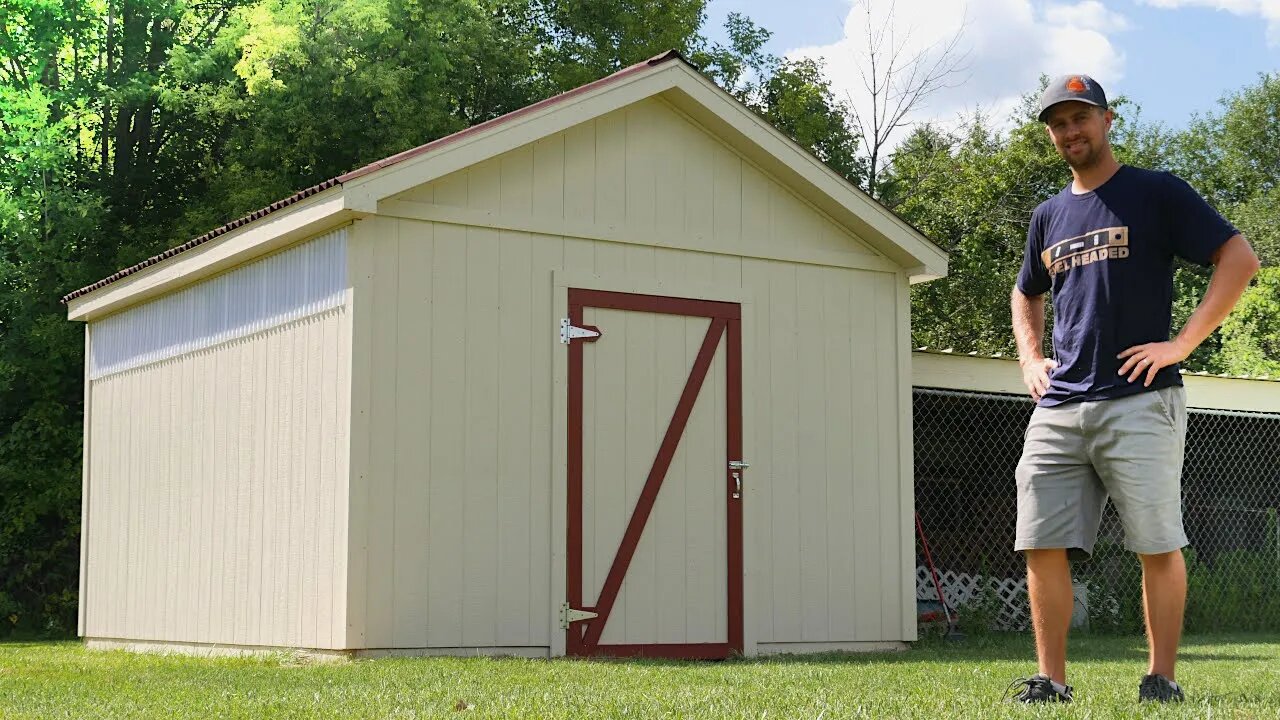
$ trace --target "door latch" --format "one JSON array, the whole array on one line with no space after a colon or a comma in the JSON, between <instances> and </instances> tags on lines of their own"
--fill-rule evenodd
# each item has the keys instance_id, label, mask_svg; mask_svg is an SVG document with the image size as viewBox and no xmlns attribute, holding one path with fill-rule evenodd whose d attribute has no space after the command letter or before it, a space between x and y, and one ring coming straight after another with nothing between
<instances>
[{"instance_id":1,"label":"door latch","mask_svg":"<svg viewBox=\"0 0 1280 720\"><path fill-rule=\"evenodd\" d=\"M731 475L735 483L735 488L732 494L733 499L740 499L742 495L742 471L750 467L749 463L739 460L729 461L729 467L732 471Z\"/></svg>"}]
</instances>

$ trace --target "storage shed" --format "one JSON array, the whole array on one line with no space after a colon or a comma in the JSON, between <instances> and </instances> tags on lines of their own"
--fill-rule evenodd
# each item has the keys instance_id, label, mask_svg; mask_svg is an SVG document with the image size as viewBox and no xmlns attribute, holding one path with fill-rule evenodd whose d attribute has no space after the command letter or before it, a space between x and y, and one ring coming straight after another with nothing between
<instances>
[{"instance_id":1,"label":"storage shed","mask_svg":"<svg viewBox=\"0 0 1280 720\"><path fill-rule=\"evenodd\" d=\"M67 296L70 319L86 322L84 513L79 632L91 646L226 651L287 647L354 655L457 653L715 658L736 654L891 648L916 637L908 283L945 275L946 254L671 53L546 101L335 178Z\"/></svg>"}]
</instances>

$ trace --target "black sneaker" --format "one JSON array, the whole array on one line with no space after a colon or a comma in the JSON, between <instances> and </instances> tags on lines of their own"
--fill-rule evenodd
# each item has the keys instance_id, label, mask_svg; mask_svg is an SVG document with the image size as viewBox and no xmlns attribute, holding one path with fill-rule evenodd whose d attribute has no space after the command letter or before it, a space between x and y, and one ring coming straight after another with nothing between
<instances>
[{"instance_id":1,"label":"black sneaker","mask_svg":"<svg viewBox=\"0 0 1280 720\"><path fill-rule=\"evenodd\" d=\"M1182 689L1178 684L1158 674L1148 674L1142 679L1139 689L1139 702L1155 701L1164 703L1173 702L1184 702L1184 695Z\"/></svg>"},{"instance_id":2,"label":"black sneaker","mask_svg":"<svg viewBox=\"0 0 1280 720\"><path fill-rule=\"evenodd\" d=\"M1006 699L1013 702L1028 703L1043 703L1054 702L1071 703L1073 698L1073 688L1053 681L1047 676L1040 673L1029 678L1021 678L1014 681L1006 690ZM1020 690L1010 697L1009 692L1020 686Z\"/></svg>"}]
</instances>

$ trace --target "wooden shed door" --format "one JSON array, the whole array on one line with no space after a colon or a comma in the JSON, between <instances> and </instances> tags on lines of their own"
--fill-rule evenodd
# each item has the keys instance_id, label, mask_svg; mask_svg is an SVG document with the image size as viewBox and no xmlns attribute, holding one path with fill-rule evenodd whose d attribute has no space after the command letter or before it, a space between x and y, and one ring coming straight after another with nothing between
<instances>
[{"instance_id":1,"label":"wooden shed door","mask_svg":"<svg viewBox=\"0 0 1280 720\"><path fill-rule=\"evenodd\" d=\"M740 308L738 304L588 290L569 289L570 325L599 332L601 336L570 339L568 370L567 654L581 656L628 656L721 659L742 650L742 490L746 471L733 465L742 460Z\"/></svg>"}]
</instances>

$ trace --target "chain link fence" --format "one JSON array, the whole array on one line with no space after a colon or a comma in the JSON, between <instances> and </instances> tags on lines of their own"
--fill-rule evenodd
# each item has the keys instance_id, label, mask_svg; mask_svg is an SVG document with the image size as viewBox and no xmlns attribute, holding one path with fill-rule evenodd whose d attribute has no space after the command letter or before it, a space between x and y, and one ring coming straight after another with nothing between
<instances>
[{"instance_id":1,"label":"chain link fence","mask_svg":"<svg viewBox=\"0 0 1280 720\"><path fill-rule=\"evenodd\" d=\"M955 611L961 629L983 632L992 629L1019 631L1029 629L1024 560L1012 550L1016 518L1015 471L1033 404L1027 397L917 388L913 391L915 444L916 506L928 553L917 533L917 596L923 608L936 601L935 572L949 608ZM1280 631L1280 452L1280 414L1191 409L1189 413L1183 484L1184 521L1191 545L1185 553L1188 569L1187 632L1240 631ZM1124 549L1122 527L1112 505L1108 502L1094 556L1072 566L1076 605L1073 623L1097 632L1141 632L1141 568L1136 556Z\"/></svg>"}]
</instances>

